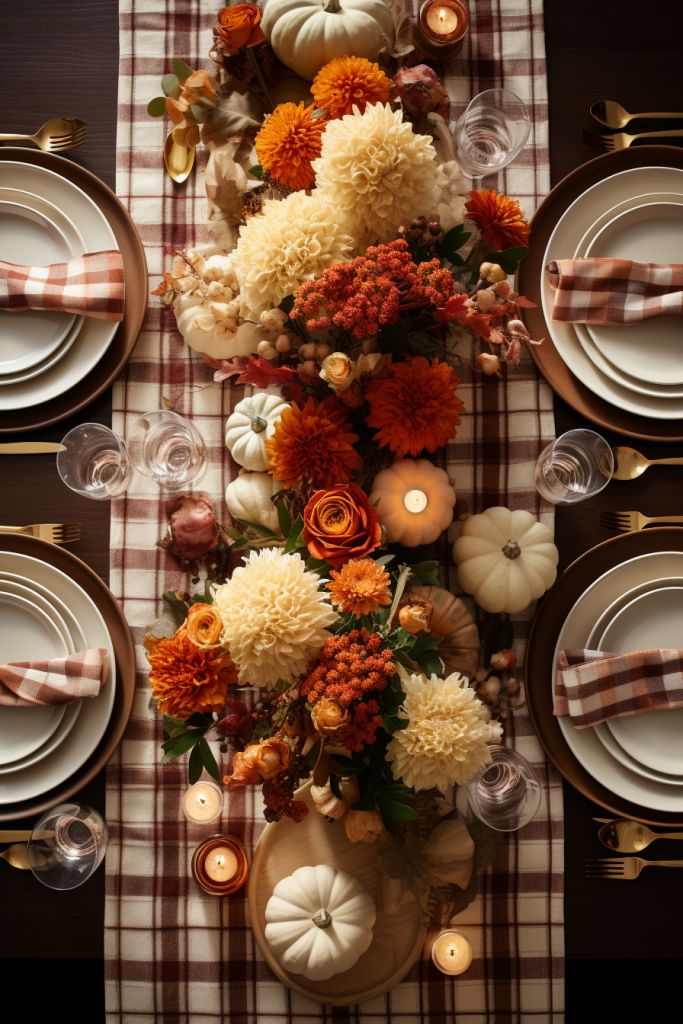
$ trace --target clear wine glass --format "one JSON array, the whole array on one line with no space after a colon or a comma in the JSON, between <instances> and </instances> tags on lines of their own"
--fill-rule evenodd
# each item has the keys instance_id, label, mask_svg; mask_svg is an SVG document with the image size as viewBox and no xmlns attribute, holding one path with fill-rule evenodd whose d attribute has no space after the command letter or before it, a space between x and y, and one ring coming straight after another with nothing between
<instances>
[{"instance_id":1,"label":"clear wine glass","mask_svg":"<svg viewBox=\"0 0 683 1024\"><path fill-rule=\"evenodd\" d=\"M58 452L56 461L58 474L65 485L82 496L97 500L108 500L124 492L130 483L132 468L125 442L108 427L97 423L85 423L71 429L62 440L65 450Z\"/></svg>"},{"instance_id":2,"label":"clear wine glass","mask_svg":"<svg viewBox=\"0 0 683 1024\"><path fill-rule=\"evenodd\" d=\"M602 491L611 478L614 467L613 453L607 441L594 431L586 429L574 429L563 434L546 447L537 459L534 474L535 489L547 500L558 505L567 505L576 503L596 495Z\"/></svg>"},{"instance_id":3,"label":"clear wine glass","mask_svg":"<svg viewBox=\"0 0 683 1024\"><path fill-rule=\"evenodd\" d=\"M205 442L195 426L188 420L171 410L158 410L144 414L135 421L128 435L128 443L133 464L143 474L153 479L163 488L179 490L196 481L205 468L207 459Z\"/></svg>"},{"instance_id":4,"label":"clear wine glass","mask_svg":"<svg viewBox=\"0 0 683 1024\"><path fill-rule=\"evenodd\" d=\"M527 141L530 130L530 119L527 109L521 99L507 89L495 88L480 93L474 97L456 123L454 137L457 159L465 175L473 179L494 173L506 166L517 156Z\"/></svg>"},{"instance_id":5,"label":"clear wine glass","mask_svg":"<svg viewBox=\"0 0 683 1024\"><path fill-rule=\"evenodd\" d=\"M539 808L541 800L541 790L539 781L530 763L517 752L502 745L490 745L492 762L482 768L467 784L466 789L469 805L475 817L496 831L513 831L521 828L533 818Z\"/></svg>"},{"instance_id":6,"label":"clear wine glass","mask_svg":"<svg viewBox=\"0 0 683 1024\"><path fill-rule=\"evenodd\" d=\"M27 855L30 868L35 877L48 888L63 891L78 887L91 877L103 860L107 847L109 835L106 824L100 814L88 806L75 803L67 803L58 805L45 813L36 824L27 845Z\"/></svg>"}]
</instances>

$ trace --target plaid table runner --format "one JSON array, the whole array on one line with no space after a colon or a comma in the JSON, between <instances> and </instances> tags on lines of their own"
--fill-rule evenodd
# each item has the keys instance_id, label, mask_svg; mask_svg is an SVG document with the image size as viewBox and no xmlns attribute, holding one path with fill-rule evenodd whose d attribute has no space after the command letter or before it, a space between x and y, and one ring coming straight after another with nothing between
<instances>
[{"instance_id":1,"label":"plaid table runner","mask_svg":"<svg viewBox=\"0 0 683 1024\"><path fill-rule=\"evenodd\" d=\"M563 1016L563 890L562 799L558 777L547 767L526 713L516 712L507 739L538 768L545 792L541 814L519 835L506 839L475 903L459 919L476 949L474 963L463 979L446 979L430 964L428 947L406 980L387 995L348 1010L323 1008L281 986L263 962L250 930L243 898L221 900L201 893L190 876L191 850L207 832L189 827L180 813L180 796L187 783L185 764L159 765L160 721L148 707L149 693L141 640L144 628L158 616L163 589L188 587L188 582L155 544L166 528L157 489L137 476L132 492L112 504L111 583L138 642L138 694L128 734L108 772L107 816L113 834L106 861L106 994L108 1023L285 1024L326 1021L452 1022L466 1024L561 1021ZM205 204L200 170L185 187L176 190L162 169L161 152L166 125L148 118L145 107L174 56L205 67L218 0L121 0L117 192L131 212L146 247L152 289L164 270L166 247L182 247L202 239ZM469 410L446 454L447 466L471 512L501 503L541 511L532 481L533 460L554 432L551 397L528 360L503 383L473 374L471 347L464 345L460 394ZM533 121L531 142L512 166L499 176L498 187L519 199L530 215L549 188L546 85L542 0L474 0L470 45L452 66L447 80L456 115L473 93L501 83L528 100ZM223 424L240 393L211 383L211 370L190 354L177 333L172 313L152 299L136 350L114 393L114 429L125 435L134 417L169 399L194 421L208 442L211 467L201 486L220 502L228 481L228 460L224 458ZM230 795L222 825L253 847L264 824L253 790ZM518 621L518 648L521 655L530 615Z\"/></svg>"}]
</instances>

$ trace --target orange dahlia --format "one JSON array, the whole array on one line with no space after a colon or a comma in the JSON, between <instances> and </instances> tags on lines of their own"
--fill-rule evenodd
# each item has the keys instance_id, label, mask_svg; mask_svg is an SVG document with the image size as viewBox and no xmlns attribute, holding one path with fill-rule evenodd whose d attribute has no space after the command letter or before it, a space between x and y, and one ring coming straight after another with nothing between
<instances>
[{"instance_id":1,"label":"orange dahlia","mask_svg":"<svg viewBox=\"0 0 683 1024\"><path fill-rule=\"evenodd\" d=\"M228 652L221 648L208 650L199 648L189 639L184 625L172 637L150 638L145 642L148 649L147 655L150 665L150 683L153 694L162 713L181 720L189 718L193 713L219 712L224 708L228 685L237 681L237 672Z\"/></svg>"},{"instance_id":2,"label":"orange dahlia","mask_svg":"<svg viewBox=\"0 0 683 1024\"><path fill-rule=\"evenodd\" d=\"M384 568L371 558L349 560L339 571L331 570L331 580L325 585L331 594L332 602L344 613L352 613L355 617L370 614L380 608L391 604L390 577Z\"/></svg>"},{"instance_id":3,"label":"orange dahlia","mask_svg":"<svg viewBox=\"0 0 683 1024\"><path fill-rule=\"evenodd\" d=\"M481 232L482 242L496 250L503 250L507 248L527 245L529 236L529 228L518 202L491 189L485 189L470 192L466 207L467 216L477 224Z\"/></svg>"},{"instance_id":4,"label":"orange dahlia","mask_svg":"<svg viewBox=\"0 0 683 1024\"><path fill-rule=\"evenodd\" d=\"M317 107L325 110L329 118L338 118L346 114L352 114L354 105L363 113L367 104L385 102L390 98L391 84L389 79L377 64L361 57L342 56L333 59L319 71L312 83L311 92Z\"/></svg>"},{"instance_id":5,"label":"orange dahlia","mask_svg":"<svg viewBox=\"0 0 683 1024\"><path fill-rule=\"evenodd\" d=\"M255 149L261 165L271 176L284 185L295 190L307 189L313 186L316 177L310 163L321 154L322 138L326 123L325 118L315 114L313 105L305 107L303 102L296 104L290 102L279 105L265 120L255 139Z\"/></svg>"},{"instance_id":6,"label":"orange dahlia","mask_svg":"<svg viewBox=\"0 0 683 1024\"><path fill-rule=\"evenodd\" d=\"M424 356L416 356L390 366L385 376L372 379L367 388L366 397L371 410L365 419L368 425L378 429L374 440L382 447L387 447L400 458L408 454L416 455L424 449L433 453L454 436L464 404L456 395L456 388L460 381L448 364L434 358L430 364Z\"/></svg>"},{"instance_id":7,"label":"orange dahlia","mask_svg":"<svg viewBox=\"0 0 683 1024\"><path fill-rule=\"evenodd\" d=\"M355 471L361 468L362 460L353 446L359 437L349 431L345 409L332 396L319 404L310 396L301 408L294 401L283 413L266 445L270 475L282 481L285 488L297 487L326 488L349 481Z\"/></svg>"}]
</instances>

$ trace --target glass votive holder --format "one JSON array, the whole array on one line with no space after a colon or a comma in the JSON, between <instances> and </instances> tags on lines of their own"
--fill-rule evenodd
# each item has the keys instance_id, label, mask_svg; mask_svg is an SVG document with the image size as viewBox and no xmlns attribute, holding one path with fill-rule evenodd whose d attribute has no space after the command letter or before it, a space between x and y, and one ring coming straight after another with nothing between
<instances>
[{"instance_id":1,"label":"glass votive holder","mask_svg":"<svg viewBox=\"0 0 683 1024\"><path fill-rule=\"evenodd\" d=\"M195 849L192 859L192 874L198 885L207 893L219 896L231 896L242 889L247 880L249 872L249 863L245 847L239 839L231 835L226 834L214 836L204 841Z\"/></svg>"},{"instance_id":2,"label":"glass votive holder","mask_svg":"<svg viewBox=\"0 0 683 1024\"><path fill-rule=\"evenodd\" d=\"M499 744L490 744L491 762L480 769L466 785L466 791L469 807L477 819L496 831L515 831L525 826L535 815L539 809L542 797L540 783L534 769L525 758L516 751Z\"/></svg>"},{"instance_id":3,"label":"glass votive holder","mask_svg":"<svg viewBox=\"0 0 683 1024\"><path fill-rule=\"evenodd\" d=\"M568 431L549 444L538 457L534 472L534 484L539 494L554 505L567 505L576 503L599 494L611 479L614 467L613 452L607 441L594 431L581 428Z\"/></svg>"},{"instance_id":4,"label":"glass votive holder","mask_svg":"<svg viewBox=\"0 0 683 1024\"><path fill-rule=\"evenodd\" d=\"M58 474L65 485L81 496L96 500L107 500L123 493L128 487L132 474L131 462L124 440L106 426L96 423L85 423L72 428L62 439L65 450L57 453L56 462Z\"/></svg>"},{"instance_id":5,"label":"glass votive holder","mask_svg":"<svg viewBox=\"0 0 683 1024\"><path fill-rule=\"evenodd\" d=\"M212 824L218 821L221 816L223 807L223 792L218 785L208 781L200 781L189 787L182 796L182 810L186 819L193 824Z\"/></svg>"},{"instance_id":6,"label":"glass votive holder","mask_svg":"<svg viewBox=\"0 0 683 1024\"><path fill-rule=\"evenodd\" d=\"M470 967L473 957L472 945L463 933L455 929L447 929L440 933L436 938L432 947L432 960L436 967L443 973L450 976L462 975Z\"/></svg>"},{"instance_id":7,"label":"glass votive holder","mask_svg":"<svg viewBox=\"0 0 683 1024\"><path fill-rule=\"evenodd\" d=\"M450 60L457 55L462 48L469 31L469 10L465 0L426 0L420 7L415 26L415 40L417 51L433 61Z\"/></svg>"},{"instance_id":8,"label":"glass votive holder","mask_svg":"<svg viewBox=\"0 0 683 1024\"><path fill-rule=\"evenodd\" d=\"M520 98L508 90L498 88L483 91L473 98L456 123L454 134L454 143L458 162L466 176L473 179L495 173L512 162L526 144L530 130L530 119L526 106Z\"/></svg>"},{"instance_id":9,"label":"glass votive holder","mask_svg":"<svg viewBox=\"0 0 683 1024\"><path fill-rule=\"evenodd\" d=\"M196 481L205 468L207 459L205 442L198 430L190 421L172 410L155 410L140 417L134 422L127 436L131 459L136 469L142 474L155 480L160 487L172 490L182 489Z\"/></svg>"}]
</instances>

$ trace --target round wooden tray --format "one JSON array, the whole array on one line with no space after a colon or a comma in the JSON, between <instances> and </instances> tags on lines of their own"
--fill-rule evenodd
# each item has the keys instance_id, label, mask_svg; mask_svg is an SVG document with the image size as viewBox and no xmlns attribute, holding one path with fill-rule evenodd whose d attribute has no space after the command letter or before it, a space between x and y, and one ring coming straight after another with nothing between
<instances>
[{"instance_id":1,"label":"round wooden tray","mask_svg":"<svg viewBox=\"0 0 683 1024\"><path fill-rule=\"evenodd\" d=\"M558 635L571 608L587 588L604 573L626 561L644 554L660 551L683 551L683 528L663 527L643 530L609 539L584 553L567 568L544 599L534 620L526 649L525 668L525 682L529 709L534 727L548 756L566 780L585 796L618 817L638 820L651 825L683 827L683 814L652 810L619 797L593 778L571 751L553 714L553 661Z\"/></svg>"},{"instance_id":2,"label":"round wooden tray","mask_svg":"<svg viewBox=\"0 0 683 1024\"><path fill-rule=\"evenodd\" d=\"M302 865L329 864L357 876L374 898L378 890L381 866L377 849L373 844L352 843L348 840L342 823L328 821L311 806L307 787L296 795L309 803L310 810L305 819L298 824L287 818L267 826L257 843L250 870L247 899L251 927L265 961L281 982L289 988L319 1003L346 1006L372 999L397 986L420 956L425 940L426 928L415 900L410 901L396 914L388 916L378 907L372 942L368 950L352 968L324 981L314 981L285 970L272 952L265 938L265 909L276 883Z\"/></svg>"},{"instance_id":3,"label":"round wooden tray","mask_svg":"<svg viewBox=\"0 0 683 1024\"><path fill-rule=\"evenodd\" d=\"M560 217L575 199L591 186L615 173L635 167L656 166L683 168L683 148L644 145L600 156L580 166L559 182L539 207L531 223L529 252L520 265L517 281L518 291L537 304L535 308L523 310L524 319L533 338L544 338L541 346L530 346L530 352L540 371L554 391L575 410L599 426L637 439L662 441L683 441L682 420L659 420L632 414L604 400L585 387L566 365L554 345L542 310L540 289L543 270L543 258L549 238Z\"/></svg>"},{"instance_id":4,"label":"round wooden tray","mask_svg":"<svg viewBox=\"0 0 683 1024\"><path fill-rule=\"evenodd\" d=\"M104 356L85 378L59 396L37 406L0 412L0 434L9 434L42 428L55 423L79 411L95 399L117 378L129 359L141 328L148 303L148 272L143 246L130 214L107 185L86 169L63 157L21 147L0 147L0 159L41 166L61 176L78 187L94 201L110 224L123 257L126 289L124 318Z\"/></svg>"},{"instance_id":5,"label":"round wooden tray","mask_svg":"<svg viewBox=\"0 0 683 1024\"><path fill-rule=\"evenodd\" d=\"M21 818L35 818L48 809L76 794L102 770L118 747L122 739L132 711L136 684L136 664L134 644L122 611L109 589L94 571L74 555L59 546L27 536L2 534L0 538L0 550L20 553L40 560L62 571L84 590L99 609L110 634L116 661L116 690L113 709L105 735L93 753L76 772L58 786L30 800L0 806L0 821L11 821Z\"/></svg>"}]
</instances>

